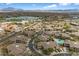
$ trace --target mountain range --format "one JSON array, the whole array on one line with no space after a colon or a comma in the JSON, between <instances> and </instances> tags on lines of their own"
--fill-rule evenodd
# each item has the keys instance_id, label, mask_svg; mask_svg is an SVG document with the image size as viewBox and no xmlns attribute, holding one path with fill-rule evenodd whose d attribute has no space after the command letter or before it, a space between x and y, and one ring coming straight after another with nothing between
<instances>
[{"instance_id":1,"label":"mountain range","mask_svg":"<svg viewBox=\"0 0 79 59\"><path fill-rule=\"evenodd\" d=\"M71 12L75 11L79 11L79 9L72 9L60 10L26 10L15 8L11 7L7 7L7 8L0 9L0 11L35 11L35 12L39 11L43 12L47 12L60 11L64 11L62 12L67 11L73 11Z\"/></svg>"},{"instance_id":2,"label":"mountain range","mask_svg":"<svg viewBox=\"0 0 79 59\"><path fill-rule=\"evenodd\" d=\"M7 8L0 9L0 11L23 11L23 9L19 9L11 7L7 7Z\"/></svg>"}]
</instances>

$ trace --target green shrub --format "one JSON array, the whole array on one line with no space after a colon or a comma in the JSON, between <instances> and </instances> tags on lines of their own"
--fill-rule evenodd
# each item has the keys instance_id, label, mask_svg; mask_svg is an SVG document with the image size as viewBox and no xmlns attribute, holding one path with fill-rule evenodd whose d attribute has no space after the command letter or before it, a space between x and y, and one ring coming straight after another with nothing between
<instances>
[{"instance_id":1,"label":"green shrub","mask_svg":"<svg viewBox=\"0 0 79 59\"><path fill-rule=\"evenodd\" d=\"M65 23L63 28L66 29L70 28L70 25Z\"/></svg>"}]
</instances>

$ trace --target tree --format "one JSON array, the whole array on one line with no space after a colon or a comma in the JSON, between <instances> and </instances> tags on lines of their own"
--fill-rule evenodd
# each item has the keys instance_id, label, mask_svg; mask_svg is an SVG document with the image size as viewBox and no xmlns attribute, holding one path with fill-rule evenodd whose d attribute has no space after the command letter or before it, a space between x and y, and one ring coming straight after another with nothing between
<instances>
[{"instance_id":1,"label":"tree","mask_svg":"<svg viewBox=\"0 0 79 59\"><path fill-rule=\"evenodd\" d=\"M54 16L53 19L54 20L58 20L58 16Z\"/></svg>"},{"instance_id":2,"label":"tree","mask_svg":"<svg viewBox=\"0 0 79 59\"><path fill-rule=\"evenodd\" d=\"M53 48L49 48L47 49L43 49L42 52L47 55L50 55L52 51L53 52L54 51Z\"/></svg>"},{"instance_id":3,"label":"tree","mask_svg":"<svg viewBox=\"0 0 79 59\"><path fill-rule=\"evenodd\" d=\"M70 25L66 23L65 23L63 28L65 29L69 29L70 27Z\"/></svg>"},{"instance_id":4,"label":"tree","mask_svg":"<svg viewBox=\"0 0 79 59\"><path fill-rule=\"evenodd\" d=\"M47 41L54 41L53 38L53 36L51 34L48 39L50 40Z\"/></svg>"},{"instance_id":5,"label":"tree","mask_svg":"<svg viewBox=\"0 0 79 59\"><path fill-rule=\"evenodd\" d=\"M4 56L9 54L8 53L8 52L7 48L2 48L2 52Z\"/></svg>"}]
</instances>

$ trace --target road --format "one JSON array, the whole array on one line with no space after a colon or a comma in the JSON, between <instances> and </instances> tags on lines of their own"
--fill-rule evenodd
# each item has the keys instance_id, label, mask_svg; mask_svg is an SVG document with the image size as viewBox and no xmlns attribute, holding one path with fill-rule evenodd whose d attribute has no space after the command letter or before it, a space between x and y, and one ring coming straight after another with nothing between
<instances>
[{"instance_id":1,"label":"road","mask_svg":"<svg viewBox=\"0 0 79 59\"><path fill-rule=\"evenodd\" d=\"M29 42L28 46L31 51L37 55L41 56L41 55L34 47L34 38L32 38Z\"/></svg>"},{"instance_id":2,"label":"road","mask_svg":"<svg viewBox=\"0 0 79 59\"><path fill-rule=\"evenodd\" d=\"M12 32L14 33L9 33L11 34L4 36L6 37L1 38L0 43L0 44L3 43L4 43L4 41L8 40L8 38L16 34L18 32Z\"/></svg>"}]
</instances>

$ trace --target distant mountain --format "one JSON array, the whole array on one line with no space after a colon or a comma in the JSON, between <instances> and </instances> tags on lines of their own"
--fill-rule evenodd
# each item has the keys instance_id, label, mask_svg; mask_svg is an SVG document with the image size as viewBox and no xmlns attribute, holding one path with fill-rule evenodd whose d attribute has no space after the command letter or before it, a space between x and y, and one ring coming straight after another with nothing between
<instances>
[{"instance_id":1,"label":"distant mountain","mask_svg":"<svg viewBox=\"0 0 79 59\"><path fill-rule=\"evenodd\" d=\"M0 10L0 12L13 11L20 11L33 12L79 12L79 9L68 9L56 10L25 10L16 8L10 7L6 7L8 8L4 8Z\"/></svg>"},{"instance_id":2,"label":"distant mountain","mask_svg":"<svg viewBox=\"0 0 79 59\"><path fill-rule=\"evenodd\" d=\"M2 11L23 11L23 9L19 9L11 7L7 7L9 8L4 8L0 10Z\"/></svg>"},{"instance_id":3,"label":"distant mountain","mask_svg":"<svg viewBox=\"0 0 79 59\"><path fill-rule=\"evenodd\" d=\"M12 7L10 7L1 9L3 11L12 11L16 10L16 9Z\"/></svg>"}]
</instances>

